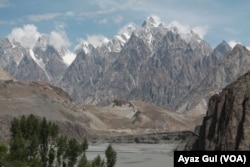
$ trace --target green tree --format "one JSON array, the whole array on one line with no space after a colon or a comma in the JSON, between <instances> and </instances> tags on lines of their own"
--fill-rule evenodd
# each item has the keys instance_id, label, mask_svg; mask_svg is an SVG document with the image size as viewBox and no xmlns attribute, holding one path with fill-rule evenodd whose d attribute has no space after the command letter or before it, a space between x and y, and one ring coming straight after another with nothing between
<instances>
[{"instance_id":1,"label":"green tree","mask_svg":"<svg viewBox=\"0 0 250 167\"><path fill-rule=\"evenodd\" d=\"M92 162L91 167L105 167L105 161L101 159L100 155L98 155Z\"/></svg>"},{"instance_id":2,"label":"green tree","mask_svg":"<svg viewBox=\"0 0 250 167\"><path fill-rule=\"evenodd\" d=\"M61 166L61 163L62 155L63 157L67 149L67 137L65 136L61 136L56 139L57 155L57 161L59 166Z\"/></svg>"},{"instance_id":3,"label":"green tree","mask_svg":"<svg viewBox=\"0 0 250 167\"><path fill-rule=\"evenodd\" d=\"M49 155L48 154L49 158L48 157L49 161L49 167L52 167L52 165L55 159L55 150L52 148L50 148Z\"/></svg>"},{"instance_id":4,"label":"green tree","mask_svg":"<svg viewBox=\"0 0 250 167\"><path fill-rule=\"evenodd\" d=\"M0 141L0 166L3 166L7 155L7 150L8 150L6 145L4 145L6 144Z\"/></svg>"},{"instance_id":5,"label":"green tree","mask_svg":"<svg viewBox=\"0 0 250 167\"><path fill-rule=\"evenodd\" d=\"M90 167L90 165L88 161L85 153L84 152L79 162L78 167Z\"/></svg>"},{"instance_id":6,"label":"green tree","mask_svg":"<svg viewBox=\"0 0 250 167\"><path fill-rule=\"evenodd\" d=\"M25 146L25 141L23 137L21 136L15 136L15 137L11 139L10 144L10 156L11 160L18 160L23 161L27 160L27 148Z\"/></svg>"},{"instance_id":7,"label":"green tree","mask_svg":"<svg viewBox=\"0 0 250 167\"><path fill-rule=\"evenodd\" d=\"M10 129L11 135L11 139L9 143L9 151L7 146L0 142L0 166L4 165L6 167L14 167L18 166L23 167L39 167L56 166L73 167L76 163L78 158L80 160L77 166L82 167L105 167L105 161L101 159L99 155L91 162L88 161L85 154L88 147L88 143L86 138L81 144L75 139L68 140L67 137L62 136L58 137L59 131L58 126L48 121L44 118L41 120L37 118L33 115L29 115L28 117L23 116L19 119L15 118L12 120ZM113 167L116 162L116 153L109 144L105 153L107 158L106 167Z\"/></svg>"},{"instance_id":8,"label":"green tree","mask_svg":"<svg viewBox=\"0 0 250 167\"><path fill-rule=\"evenodd\" d=\"M73 167L76 162L77 158L81 153L80 145L77 141L76 139L70 139L68 143L67 152L66 150L66 155L68 159L69 163L68 161L68 166L71 167Z\"/></svg>"},{"instance_id":9,"label":"green tree","mask_svg":"<svg viewBox=\"0 0 250 167\"><path fill-rule=\"evenodd\" d=\"M88 142L86 138L84 138L84 140L81 145L81 152L86 152L86 151L88 148Z\"/></svg>"},{"instance_id":10,"label":"green tree","mask_svg":"<svg viewBox=\"0 0 250 167\"><path fill-rule=\"evenodd\" d=\"M105 152L106 160L107 158L106 165L108 167L114 167L116 163L117 154L110 144L109 145L106 150Z\"/></svg>"},{"instance_id":11,"label":"green tree","mask_svg":"<svg viewBox=\"0 0 250 167\"><path fill-rule=\"evenodd\" d=\"M20 125L20 121L16 118L14 118L11 123L11 128L10 129L11 133L11 137L14 138L18 135L18 136L22 136L21 131Z\"/></svg>"}]
</instances>

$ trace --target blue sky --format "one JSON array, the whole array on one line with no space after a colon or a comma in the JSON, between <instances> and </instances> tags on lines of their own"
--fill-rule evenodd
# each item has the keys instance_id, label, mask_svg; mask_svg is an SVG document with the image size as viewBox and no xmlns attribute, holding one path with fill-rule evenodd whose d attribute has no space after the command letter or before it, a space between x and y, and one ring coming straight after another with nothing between
<instances>
[{"instance_id":1,"label":"blue sky","mask_svg":"<svg viewBox=\"0 0 250 167\"><path fill-rule=\"evenodd\" d=\"M89 37L102 35L110 39L120 31L125 26L130 23L141 25L146 18L151 15L156 15L166 24L176 21L183 25L191 29L196 28L203 32L205 40L214 47L223 40L230 42L239 42L246 46L250 46L250 14L249 10L250 4L250 0L160 0L92 0L88 1L84 0L27 0L23 1L19 0L0 0L0 38L8 36L15 30L24 30L26 25L32 25L31 29L40 33L59 35L63 36L67 47L72 48L77 45L80 39L86 39ZM15 32L23 32L28 33L30 29ZM32 35L36 34L35 31Z\"/></svg>"}]
</instances>

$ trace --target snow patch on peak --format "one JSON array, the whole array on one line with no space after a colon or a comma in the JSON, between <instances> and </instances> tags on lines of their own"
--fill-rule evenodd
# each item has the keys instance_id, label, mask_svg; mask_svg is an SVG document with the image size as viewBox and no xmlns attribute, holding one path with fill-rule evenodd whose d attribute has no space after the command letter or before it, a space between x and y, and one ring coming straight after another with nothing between
<instances>
[{"instance_id":1,"label":"snow patch on peak","mask_svg":"<svg viewBox=\"0 0 250 167\"><path fill-rule=\"evenodd\" d=\"M62 59L64 63L68 66L75 60L76 56L76 54L71 52L67 49L66 48L62 48L62 49L58 51L58 52Z\"/></svg>"},{"instance_id":2,"label":"snow patch on peak","mask_svg":"<svg viewBox=\"0 0 250 167\"><path fill-rule=\"evenodd\" d=\"M129 24L123 27L118 33L118 35L122 37L123 39L127 40L131 37L132 33L136 30L136 26L132 23L129 23Z\"/></svg>"},{"instance_id":3,"label":"snow patch on peak","mask_svg":"<svg viewBox=\"0 0 250 167\"><path fill-rule=\"evenodd\" d=\"M45 65L42 59L43 58L39 59L37 58L34 53L32 49L29 49L30 55L31 57L35 62L45 73L48 79L50 80L50 78L45 68Z\"/></svg>"},{"instance_id":4,"label":"snow patch on peak","mask_svg":"<svg viewBox=\"0 0 250 167\"><path fill-rule=\"evenodd\" d=\"M76 54L68 51L68 49L65 54L64 54L62 58L63 58L64 63L68 65L68 66L75 60L76 56Z\"/></svg>"},{"instance_id":5,"label":"snow patch on peak","mask_svg":"<svg viewBox=\"0 0 250 167\"><path fill-rule=\"evenodd\" d=\"M37 63L37 65L45 71L45 65L42 59L38 59L35 55L32 49L29 50L31 58Z\"/></svg>"},{"instance_id":6,"label":"snow patch on peak","mask_svg":"<svg viewBox=\"0 0 250 167\"><path fill-rule=\"evenodd\" d=\"M78 45L75 47L74 52L78 52L79 50L83 50L85 54L87 54L91 52L91 48L92 48L94 47L85 40L83 39L78 40L80 41Z\"/></svg>"}]
</instances>

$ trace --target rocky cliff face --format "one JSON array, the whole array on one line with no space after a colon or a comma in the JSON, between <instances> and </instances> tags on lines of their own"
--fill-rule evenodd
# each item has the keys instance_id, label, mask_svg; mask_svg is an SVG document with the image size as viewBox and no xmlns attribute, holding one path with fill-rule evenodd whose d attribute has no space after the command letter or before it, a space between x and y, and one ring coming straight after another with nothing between
<instances>
[{"instance_id":1,"label":"rocky cliff face","mask_svg":"<svg viewBox=\"0 0 250 167\"><path fill-rule=\"evenodd\" d=\"M224 88L220 94L217 94L211 97L209 101L207 113L204 118L202 126L200 127L199 136L191 147L195 150L249 150L250 146L250 70L246 74L240 77L234 82L228 86ZM188 145L188 149L190 149L190 144Z\"/></svg>"},{"instance_id":2,"label":"rocky cliff face","mask_svg":"<svg viewBox=\"0 0 250 167\"><path fill-rule=\"evenodd\" d=\"M0 40L0 67L14 77L19 80L28 81L42 81L51 83L56 85L62 77L65 71L68 66L64 60L64 56L68 53L62 49L61 52L57 50L51 45L48 44L48 39L46 35L42 35L38 40L34 48L27 48L23 47L20 43L14 41L10 41L6 38Z\"/></svg>"},{"instance_id":3,"label":"rocky cliff face","mask_svg":"<svg viewBox=\"0 0 250 167\"><path fill-rule=\"evenodd\" d=\"M179 102L179 106L184 107L176 110L185 111L190 111L190 110L202 113L205 113L207 109L207 105L206 101L208 101L210 97L214 94L221 92L222 88L223 88L234 81L239 77L247 72L250 68L250 51L245 47L241 45L236 45L232 50L228 50L224 56L222 56L212 68L208 69L206 77L202 80L198 86L194 89L184 98Z\"/></svg>"},{"instance_id":4,"label":"rocky cliff face","mask_svg":"<svg viewBox=\"0 0 250 167\"><path fill-rule=\"evenodd\" d=\"M188 32L185 37L180 33L176 27L168 27L156 22L150 17L142 26L136 29L130 28L129 34L129 38L123 38L123 42L118 49L112 49L112 42L104 45L98 48L93 48L86 50L86 46L78 52L77 58L75 60L66 71L59 85L68 92L78 102L84 102L87 104L97 104L101 105L106 104L115 99L134 100L132 99L140 100L170 107L175 107L181 98L190 93L190 91L198 85L200 81L204 79L208 67L203 66L203 62L207 56L211 56L212 48L196 34L192 32Z\"/></svg>"}]
</instances>

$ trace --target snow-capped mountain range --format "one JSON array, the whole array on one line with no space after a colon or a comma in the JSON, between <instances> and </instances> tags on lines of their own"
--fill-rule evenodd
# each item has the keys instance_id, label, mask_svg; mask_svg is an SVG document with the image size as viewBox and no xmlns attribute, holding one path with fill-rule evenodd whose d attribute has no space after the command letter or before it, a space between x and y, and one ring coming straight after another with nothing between
<instances>
[{"instance_id":1,"label":"snow-capped mountain range","mask_svg":"<svg viewBox=\"0 0 250 167\"><path fill-rule=\"evenodd\" d=\"M58 48L51 43L51 35L41 34L32 48L25 48L22 44L6 38L0 40L0 67L18 80L37 81L49 82L62 88L68 92L76 102L83 102L89 104L106 104L115 99L123 99L125 100L136 99L154 103L183 111L189 110L193 106L199 103L199 101L208 97L201 97L198 99L191 97L197 101L190 103L187 98L191 92L195 92L201 86L211 70L222 64L225 60L225 54L232 51L232 48L224 41L214 49L199 35L193 30L182 26L176 22L166 25L157 17L151 16L144 21L141 26L130 24L122 29L113 39L109 40L103 37L99 38L98 44L88 42L91 40L83 40L71 51L64 47ZM203 92L204 96L207 95L207 91L218 90L231 80L224 79L220 79L221 84ZM249 68L246 62L244 70L238 71L236 77ZM247 53L248 51L243 48L236 50L231 54L237 54L242 50ZM222 71L218 77L225 78L228 73Z\"/></svg>"},{"instance_id":2,"label":"snow-capped mountain range","mask_svg":"<svg viewBox=\"0 0 250 167\"><path fill-rule=\"evenodd\" d=\"M143 23L142 26L133 25L132 23L123 28L118 34L114 36L113 40L108 40L108 39L104 37L100 39L101 43L98 47L90 43L85 40L82 40L78 46L76 46L75 51L76 52L80 49L84 50L86 54L90 53L92 49L102 48L106 48L108 52L120 52L125 44L127 43L131 36L133 34L147 42L150 47L153 47L153 42L158 39L155 39L156 35L164 35L168 32L170 31L181 36L181 38L187 42L193 41L194 42L201 42L203 37L201 37L192 30L188 29L188 28L183 26L177 22L173 22L168 25L166 25L157 17L153 16L149 16Z\"/></svg>"}]
</instances>

